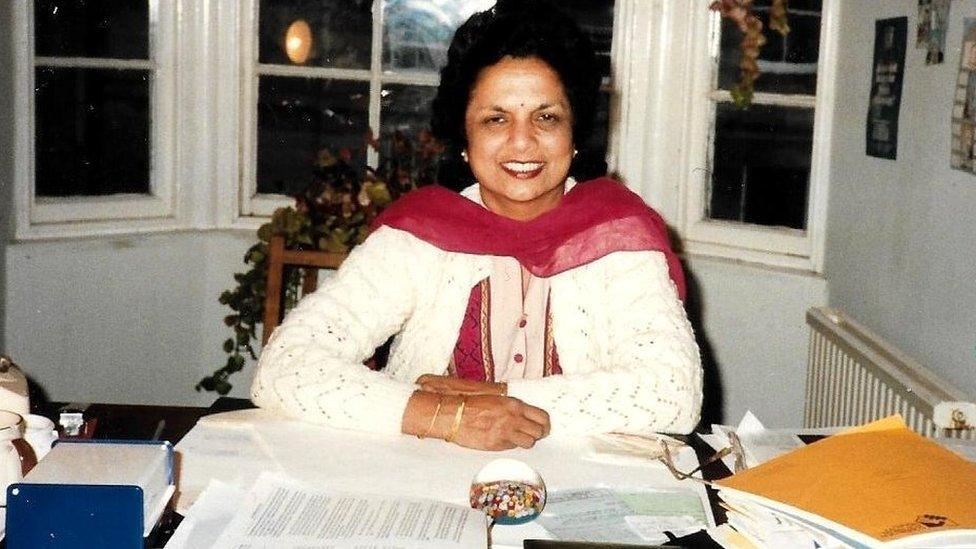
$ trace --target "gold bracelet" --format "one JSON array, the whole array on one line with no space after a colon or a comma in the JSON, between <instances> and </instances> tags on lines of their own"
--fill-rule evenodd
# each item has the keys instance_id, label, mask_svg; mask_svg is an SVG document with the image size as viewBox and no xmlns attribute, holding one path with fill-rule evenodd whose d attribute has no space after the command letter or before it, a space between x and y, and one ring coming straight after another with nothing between
<instances>
[{"instance_id":1,"label":"gold bracelet","mask_svg":"<svg viewBox=\"0 0 976 549\"><path fill-rule=\"evenodd\" d=\"M464 409L466 402L466 398L462 397L460 404L457 409L453 424L449 433L445 440L447 442L453 442L459 433Z\"/></svg>"},{"instance_id":2,"label":"gold bracelet","mask_svg":"<svg viewBox=\"0 0 976 549\"><path fill-rule=\"evenodd\" d=\"M435 423L443 402L444 397L445 396L441 395L436 406L435 411L426 430L423 434L418 434L417 436L420 440L428 437Z\"/></svg>"}]
</instances>

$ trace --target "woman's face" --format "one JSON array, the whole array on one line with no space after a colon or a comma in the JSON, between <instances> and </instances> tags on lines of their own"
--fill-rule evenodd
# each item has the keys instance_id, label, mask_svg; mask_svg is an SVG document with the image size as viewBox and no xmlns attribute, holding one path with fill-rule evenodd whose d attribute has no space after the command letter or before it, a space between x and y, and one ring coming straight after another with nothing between
<instances>
[{"instance_id":1,"label":"woman's face","mask_svg":"<svg viewBox=\"0 0 976 549\"><path fill-rule=\"evenodd\" d=\"M472 89L465 116L465 129L468 142L467 155L470 167L479 184L483 202L488 209L502 216L522 220L531 219L555 207L561 200L573 155L572 118L570 104L558 75L548 64L537 58L515 58L507 57L481 71Z\"/></svg>"}]
</instances>

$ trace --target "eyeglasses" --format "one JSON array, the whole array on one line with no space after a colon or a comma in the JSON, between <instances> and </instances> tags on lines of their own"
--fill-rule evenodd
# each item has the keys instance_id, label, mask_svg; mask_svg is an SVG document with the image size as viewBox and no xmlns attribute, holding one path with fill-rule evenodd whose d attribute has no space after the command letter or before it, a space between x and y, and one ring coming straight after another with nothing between
<instances>
[{"instance_id":1,"label":"eyeglasses","mask_svg":"<svg viewBox=\"0 0 976 549\"><path fill-rule=\"evenodd\" d=\"M658 458L675 478L679 480L691 479L709 485L713 484L709 481L693 475L697 473L703 468L731 454L734 456L733 473L737 473L746 469L744 453L739 437L733 432L728 432L728 437L730 442L730 446L723 448L710 456L703 461L695 468L688 472L683 472L676 467L672 455L671 450L666 442L662 442L662 456Z\"/></svg>"}]
</instances>

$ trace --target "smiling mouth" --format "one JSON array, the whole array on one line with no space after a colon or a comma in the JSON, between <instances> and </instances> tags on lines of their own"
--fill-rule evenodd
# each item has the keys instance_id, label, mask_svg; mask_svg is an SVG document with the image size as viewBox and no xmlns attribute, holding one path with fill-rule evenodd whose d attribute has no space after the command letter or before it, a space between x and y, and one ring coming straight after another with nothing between
<instances>
[{"instance_id":1,"label":"smiling mouth","mask_svg":"<svg viewBox=\"0 0 976 549\"><path fill-rule=\"evenodd\" d=\"M539 162L505 162L500 166L511 176L518 179L530 179L539 175L546 164Z\"/></svg>"}]
</instances>

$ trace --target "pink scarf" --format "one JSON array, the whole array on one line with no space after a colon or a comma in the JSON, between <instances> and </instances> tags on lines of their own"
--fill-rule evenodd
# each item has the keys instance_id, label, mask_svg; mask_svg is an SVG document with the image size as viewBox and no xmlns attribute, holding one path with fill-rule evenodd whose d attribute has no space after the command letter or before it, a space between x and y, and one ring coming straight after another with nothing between
<instances>
[{"instance_id":1,"label":"pink scarf","mask_svg":"<svg viewBox=\"0 0 976 549\"><path fill-rule=\"evenodd\" d=\"M671 251L665 221L638 196L616 181L604 177L578 184L564 196L557 207L529 221L517 221L500 216L450 190L437 186L429 186L410 192L381 213L372 226L373 230L384 225L405 231L443 250L452 252L513 257L536 277L548 277L594 261L615 251L659 251L665 254L671 278L677 287L679 297L684 300L686 291L683 271L677 256Z\"/></svg>"}]
</instances>

